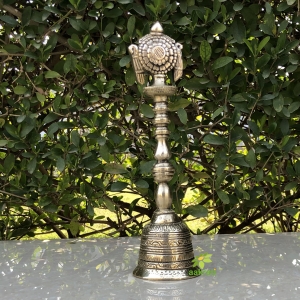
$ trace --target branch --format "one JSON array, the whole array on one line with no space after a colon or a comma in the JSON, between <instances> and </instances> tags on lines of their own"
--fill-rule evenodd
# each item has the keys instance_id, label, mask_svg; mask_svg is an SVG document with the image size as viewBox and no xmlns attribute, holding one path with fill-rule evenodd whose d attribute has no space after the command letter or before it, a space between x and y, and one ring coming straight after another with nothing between
<instances>
[{"instance_id":1,"label":"branch","mask_svg":"<svg viewBox=\"0 0 300 300\"><path fill-rule=\"evenodd\" d=\"M64 234L55 224L49 217L45 216L43 216L43 219L48 223L61 239L65 239L67 238ZM39 215L39 216L44 215L44 212L39 208L37 206L31 205L30 207L33 211Z\"/></svg>"},{"instance_id":2,"label":"branch","mask_svg":"<svg viewBox=\"0 0 300 300\"><path fill-rule=\"evenodd\" d=\"M22 15L18 10L9 5L1 5L1 2L0 4L0 8L7 11L8 12L13 15L19 18L20 19L21 19Z\"/></svg>"}]
</instances>

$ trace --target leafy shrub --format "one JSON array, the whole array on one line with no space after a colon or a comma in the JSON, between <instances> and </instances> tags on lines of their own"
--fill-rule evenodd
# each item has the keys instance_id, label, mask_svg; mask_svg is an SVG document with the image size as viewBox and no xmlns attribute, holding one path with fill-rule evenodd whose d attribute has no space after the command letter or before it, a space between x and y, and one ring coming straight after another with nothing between
<instances>
[{"instance_id":1,"label":"leafy shrub","mask_svg":"<svg viewBox=\"0 0 300 300\"><path fill-rule=\"evenodd\" d=\"M153 154L155 143L151 120L154 115L151 102L142 95L142 86L137 85L127 49L129 45L148 33L154 21L159 20L163 25L165 33L183 45L184 75L178 84L178 94L170 99L170 147L172 154L171 162L176 170L171 186L175 210L185 219L190 215L196 217L209 217L213 221L197 233L232 233L263 230L262 225L268 221L275 222L281 231L298 231L298 215L300 162L299 131L300 93L298 9L296 0L263 2L249 1L190 0L177 2L172 0L138 1L129 0L107 1L26 1L4 0L0 4L0 76L1 112L0 118L1 200L0 239L18 239L24 236L34 236L38 229L43 232L54 231L62 238L90 235L98 231L85 232L84 224L101 224L103 232L137 235L154 210L154 185L151 170L155 162ZM138 199L130 203L123 200L120 193L125 190L138 195ZM182 201L187 189L195 191L195 197L183 205ZM115 213L116 219L99 215L99 207Z\"/></svg>"}]
</instances>

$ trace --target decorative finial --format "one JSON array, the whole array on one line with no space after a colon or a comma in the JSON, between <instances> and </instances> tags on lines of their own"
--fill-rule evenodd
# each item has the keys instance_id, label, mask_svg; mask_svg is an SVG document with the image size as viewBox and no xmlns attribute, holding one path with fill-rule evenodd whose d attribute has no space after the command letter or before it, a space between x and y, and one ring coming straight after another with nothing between
<instances>
[{"instance_id":1,"label":"decorative finial","mask_svg":"<svg viewBox=\"0 0 300 300\"><path fill-rule=\"evenodd\" d=\"M147 73L154 76L159 75L165 76L168 72L174 69L174 81L176 81L182 76L183 64L181 52L182 48L181 44L177 43L171 38L163 33L163 29L160 23L156 22L151 28L151 32L139 40L139 46L135 45L129 45L129 51L132 56L133 66L136 74L137 80L140 84L145 84L145 74Z\"/></svg>"},{"instance_id":2,"label":"decorative finial","mask_svg":"<svg viewBox=\"0 0 300 300\"><path fill-rule=\"evenodd\" d=\"M151 33L157 34L161 34L163 33L163 29L160 23L158 22L156 22L151 28Z\"/></svg>"}]
</instances>

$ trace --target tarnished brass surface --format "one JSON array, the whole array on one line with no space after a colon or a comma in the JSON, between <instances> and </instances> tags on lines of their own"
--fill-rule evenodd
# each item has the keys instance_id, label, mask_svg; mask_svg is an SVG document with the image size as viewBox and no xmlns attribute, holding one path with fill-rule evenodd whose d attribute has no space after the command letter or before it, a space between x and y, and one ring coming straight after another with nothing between
<instances>
[{"instance_id":1,"label":"tarnished brass surface","mask_svg":"<svg viewBox=\"0 0 300 300\"><path fill-rule=\"evenodd\" d=\"M176 86L169 86L165 84L165 79L167 72L174 70L174 81L177 81L182 75L182 58L181 53L182 45L176 42L171 38L163 34L163 28L157 21L152 27L150 33L139 40L139 45L130 45L129 50L132 56L133 65L138 83L145 84L145 74L150 74L153 78L153 84L144 88L145 95L152 98L155 104L154 108L155 116L153 122L155 126L155 136L157 143L155 154L157 161L153 169L154 180L158 183L155 200L158 208L155 212L150 223L143 230L140 247L138 265L133 272L133 275L139 278L150 280L179 280L193 278L194 272L190 272L198 269L198 267L193 267L194 254L192 244L191 236L188 228L175 213L171 208L172 204L171 192L168 183L172 178L174 174L174 169L168 160L172 157L167 142L169 134L167 126L170 121L167 113L168 109L167 99L176 93Z\"/></svg>"}]
</instances>

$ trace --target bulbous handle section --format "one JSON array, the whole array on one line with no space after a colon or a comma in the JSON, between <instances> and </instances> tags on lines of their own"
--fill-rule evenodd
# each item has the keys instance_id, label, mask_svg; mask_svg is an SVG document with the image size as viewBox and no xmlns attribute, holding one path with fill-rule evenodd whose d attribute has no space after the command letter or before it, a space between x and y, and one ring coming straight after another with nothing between
<instances>
[{"instance_id":1,"label":"bulbous handle section","mask_svg":"<svg viewBox=\"0 0 300 300\"><path fill-rule=\"evenodd\" d=\"M160 138L157 138L158 141L156 150L155 154L155 158L159 161L167 160L170 159L170 153L167 145L166 138L164 137Z\"/></svg>"},{"instance_id":2,"label":"bulbous handle section","mask_svg":"<svg viewBox=\"0 0 300 300\"><path fill-rule=\"evenodd\" d=\"M172 203L172 198L170 194L170 189L167 183L159 183L158 186L156 194L156 204L159 210L169 209L171 207Z\"/></svg>"}]
</instances>

